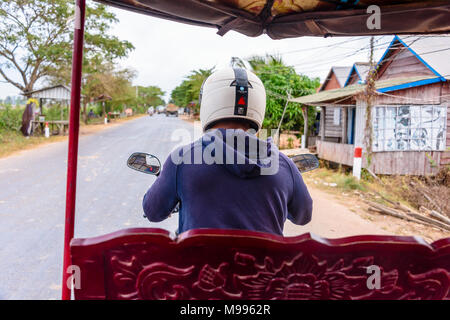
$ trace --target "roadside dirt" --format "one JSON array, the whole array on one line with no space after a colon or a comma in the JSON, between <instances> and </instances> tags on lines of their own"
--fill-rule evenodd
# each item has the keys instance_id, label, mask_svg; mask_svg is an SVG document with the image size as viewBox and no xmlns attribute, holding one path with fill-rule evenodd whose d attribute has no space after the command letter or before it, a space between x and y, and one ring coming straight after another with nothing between
<instances>
[{"instance_id":1,"label":"roadside dirt","mask_svg":"<svg viewBox=\"0 0 450 320\"><path fill-rule=\"evenodd\" d=\"M318 189L309 184L308 189L313 199L313 208L312 221L308 224L304 226L295 225L289 221L285 223L284 236L292 236L302 234L306 232L310 232L323 237L330 238L335 238L366 234L389 234L390 232L381 226L374 223L364 215L360 215L355 212L363 210L361 206L356 203L342 202L334 196L324 191Z\"/></svg>"},{"instance_id":2,"label":"roadside dirt","mask_svg":"<svg viewBox=\"0 0 450 320\"><path fill-rule=\"evenodd\" d=\"M404 221L393 217L372 212L368 210L368 205L360 199L361 191L355 191L343 192L331 187L325 187L317 186L312 180L308 178L308 172L303 175L314 202L312 222L305 226L298 226L288 222L285 225L285 235L288 236L298 235L307 232L311 232L320 236L330 238L342 237L365 234L377 234L411 236L418 236L423 238L430 243L442 238L450 237L450 232L443 231L438 229L411 222Z\"/></svg>"}]
</instances>

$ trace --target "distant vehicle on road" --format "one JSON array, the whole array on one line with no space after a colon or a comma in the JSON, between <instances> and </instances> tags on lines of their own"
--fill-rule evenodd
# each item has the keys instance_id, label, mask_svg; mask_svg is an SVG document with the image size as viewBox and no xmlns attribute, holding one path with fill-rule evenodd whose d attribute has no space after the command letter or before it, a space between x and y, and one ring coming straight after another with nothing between
<instances>
[{"instance_id":1,"label":"distant vehicle on road","mask_svg":"<svg viewBox=\"0 0 450 320\"><path fill-rule=\"evenodd\" d=\"M179 107L174 104L168 104L166 107L166 116L174 115L174 116L178 117L178 111Z\"/></svg>"},{"instance_id":2,"label":"distant vehicle on road","mask_svg":"<svg viewBox=\"0 0 450 320\"><path fill-rule=\"evenodd\" d=\"M132 116L133 114L133 110L131 108L127 108L125 111L126 116L129 117L127 116Z\"/></svg>"},{"instance_id":3,"label":"distant vehicle on road","mask_svg":"<svg viewBox=\"0 0 450 320\"><path fill-rule=\"evenodd\" d=\"M157 107L157 112L158 114L166 112L165 111L165 107L161 105Z\"/></svg>"},{"instance_id":4,"label":"distant vehicle on road","mask_svg":"<svg viewBox=\"0 0 450 320\"><path fill-rule=\"evenodd\" d=\"M156 109L152 106L150 106L147 111L148 115L151 116L154 114L155 110Z\"/></svg>"}]
</instances>

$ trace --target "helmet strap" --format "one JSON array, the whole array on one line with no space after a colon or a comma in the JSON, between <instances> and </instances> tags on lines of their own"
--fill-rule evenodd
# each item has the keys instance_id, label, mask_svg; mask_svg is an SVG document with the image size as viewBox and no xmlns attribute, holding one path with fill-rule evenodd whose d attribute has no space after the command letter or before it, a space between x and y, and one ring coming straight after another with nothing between
<instances>
[{"instance_id":1,"label":"helmet strap","mask_svg":"<svg viewBox=\"0 0 450 320\"><path fill-rule=\"evenodd\" d=\"M246 70L241 68L234 68L235 79L231 85L236 87L235 93L236 92L234 115L243 116L247 116L248 100L248 92L249 84Z\"/></svg>"}]
</instances>

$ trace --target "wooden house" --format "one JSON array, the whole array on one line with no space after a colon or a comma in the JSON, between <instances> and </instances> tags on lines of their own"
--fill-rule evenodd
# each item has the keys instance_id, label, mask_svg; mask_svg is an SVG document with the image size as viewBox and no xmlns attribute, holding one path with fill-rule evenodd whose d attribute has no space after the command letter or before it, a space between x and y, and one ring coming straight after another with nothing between
<instances>
[{"instance_id":1,"label":"wooden house","mask_svg":"<svg viewBox=\"0 0 450 320\"><path fill-rule=\"evenodd\" d=\"M373 139L371 170L378 174L402 174L423 175L435 173L443 166L450 165L450 134L449 130L450 118L450 36L395 36L382 57L376 66L376 95L371 108L371 127L368 131ZM365 136L367 100L365 83L353 83L354 65L345 86L338 89L324 90L312 95L291 99L291 101L307 105L321 107L320 140L316 141L319 158L351 166L353 162L354 146L363 147L363 153L367 155ZM329 110L333 110L333 120L338 123L340 130L332 127L335 136L331 140L327 118ZM363 166L367 166L367 157L363 156Z\"/></svg>"},{"instance_id":2,"label":"wooden house","mask_svg":"<svg viewBox=\"0 0 450 320\"><path fill-rule=\"evenodd\" d=\"M355 84L364 84L366 80L370 67L370 63L368 62L357 62L355 63L354 63L348 75L344 84L344 86Z\"/></svg>"},{"instance_id":3,"label":"wooden house","mask_svg":"<svg viewBox=\"0 0 450 320\"><path fill-rule=\"evenodd\" d=\"M319 127L325 126L327 130L323 132L322 140L325 141L337 142L341 142L342 121L341 120L342 115L340 107L329 106L325 106L322 113L320 114L321 124ZM352 68L347 66L341 67L333 66L330 70L326 78L320 87L318 91L319 92L343 88L349 76L349 74Z\"/></svg>"},{"instance_id":4,"label":"wooden house","mask_svg":"<svg viewBox=\"0 0 450 320\"><path fill-rule=\"evenodd\" d=\"M318 91L322 91L336 89L340 88L344 86L349 74L351 67L345 66L333 66L330 70L328 74Z\"/></svg>"}]
</instances>

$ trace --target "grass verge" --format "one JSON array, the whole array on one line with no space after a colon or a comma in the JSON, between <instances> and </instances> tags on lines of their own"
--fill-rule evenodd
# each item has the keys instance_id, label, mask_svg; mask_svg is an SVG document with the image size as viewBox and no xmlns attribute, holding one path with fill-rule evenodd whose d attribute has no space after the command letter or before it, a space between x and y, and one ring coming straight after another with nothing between
<instances>
[{"instance_id":1,"label":"grass verge","mask_svg":"<svg viewBox=\"0 0 450 320\"><path fill-rule=\"evenodd\" d=\"M52 136L48 138L41 136L33 136L28 138L23 136L22 133L14 131L5 131L0 133L0 158L5 157L13 153L18 151L30 149L38 145L46 143L60 141L65 139L67 137L61 136Z\"/></svg>"},{"instance_id":2,"label":"grass verge","mask_svg":"<svg viewBox=\"0 0 450 320\"><path fill-rule=\"evenodd\" d=\"M68 138L68 136L63 136L53 135L48 138L41 136L24 137L20 131L2 130L0 133L0 158L6 157L16 152L31 149L43 144L62 141ZM80 124L80 134L84 135L93 133L122 123L131 120L141 117L146 116L145 114L140 114L129 117L117 119L106 125L104 125L103 119L93 121L87 125L83 123Z\"/></svg>"}]
</instances>

